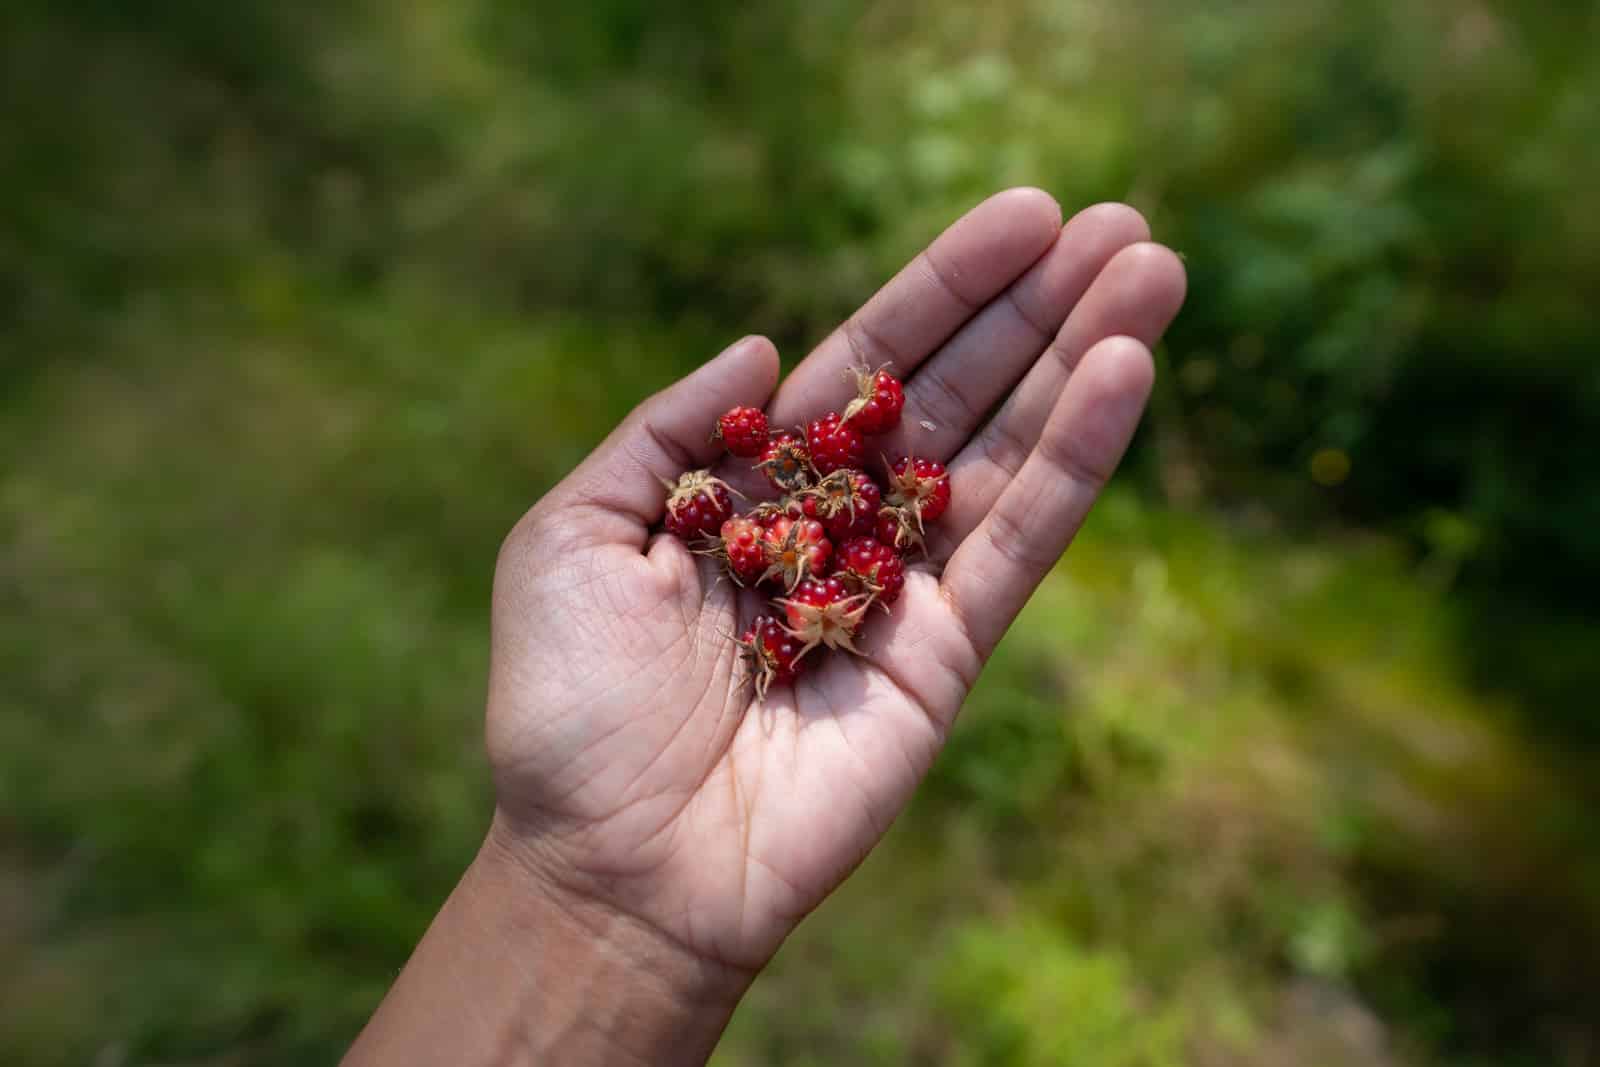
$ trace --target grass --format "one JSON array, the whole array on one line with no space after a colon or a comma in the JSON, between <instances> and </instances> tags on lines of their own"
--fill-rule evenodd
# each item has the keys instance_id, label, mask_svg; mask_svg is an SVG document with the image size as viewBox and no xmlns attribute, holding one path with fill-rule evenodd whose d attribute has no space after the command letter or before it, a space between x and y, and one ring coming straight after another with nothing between
<instances>
[{"instance_id":1,"label":"grass","mask_svg":"<svg viewBox=\"0 0 1600 1067\"><path fill-rule=\"evenodd\" d=\"M473 849L489 804L478 749L489 571L499 538L518 513L633 401L711 348L710 337L466 317L418 293L331 294L281 275L241 278L226 311L150 306L92 359L56 361L5 401L0 442L19 461L0 474L0 811L0 1060L32 1064L121 1063L252 1064L332 1059L360 1024ZM930 781L877 855L793 939L741 1009L718 1062L1014 1064L1421 1063L1551 1048L1575 1064L1594 1029L1579 992L1600 977L1600 864L1584 818L1592 792L1577 761L1524 741L1502 699L1479 690L1455 649L1456 607L1380 541L1301 540L1225 519L1166 511L1124 491L1111 493L994 659Z\"/></svg>"}]
</instances>

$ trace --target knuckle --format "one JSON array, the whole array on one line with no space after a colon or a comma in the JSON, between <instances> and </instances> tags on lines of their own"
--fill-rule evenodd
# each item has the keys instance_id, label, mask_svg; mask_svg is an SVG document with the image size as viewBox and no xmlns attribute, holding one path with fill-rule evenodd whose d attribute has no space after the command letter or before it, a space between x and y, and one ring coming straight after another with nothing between
<instances>
[{"instance_id":1,"label":"knuckle","mask_svg":"<svg viewBox=\"0 0 1600 1067\"><path fill-rule=\"evenodd\" d=\"M1047 434L1041 439L1038 448L1038 455L1052 470L1081 487L1096 493L1109 479L1111 471L1104 468L1103 464L1092 461L1084 454L1085 450L1076 436L1063 433Z\"/></svg>"},{"instance_id":2,"label":"knuckle","mask_svg":"<svg viewBox=\"0 0 1600 1067\"><path fill-rule=\"evenodd\" d=\"M1016 518L1006 508L997 508L991 516L986 536L998 555L1013 567L1031 571L1054 563L1053 559L1045 560L1037 550L1033 539L1029 536L1026 524Z\"/></svg>"}]
</instances>

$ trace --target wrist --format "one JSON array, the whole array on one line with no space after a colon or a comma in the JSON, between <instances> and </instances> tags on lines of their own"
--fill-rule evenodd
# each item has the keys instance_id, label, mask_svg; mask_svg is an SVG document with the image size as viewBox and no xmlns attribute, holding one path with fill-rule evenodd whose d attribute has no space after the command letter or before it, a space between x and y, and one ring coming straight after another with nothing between
<instances>
[{"instance_id":1,"label":"wrist","mask_svg":"<svg viewBox=\"0 0 1600 1067\"><path fill-rule=\"evenodd\" d=\"M702 958L650 926L560 886L542 874L505 830L498 815L483 845L390 992L346 1059L346 1067L450 1063L465 1067L534 1064L698 1064L706 1061L755 973Z\"/></svg>"},{"instance_id":2,"label":"wrist","mask_svg":"<svg viewBox=\"0 0 1600 1067\"><path fill-rule=\"evenodd\" d=\"M539 1022L524 1026L529 1062L596 1063L704 1063L756 972L706 958L646 922L569 887L544 872L498 813L470 874L472 908L499 916L503 935L511 945L536 946L527 957L537 1008L525 1006Z\"/></svg>"}]
</instances>

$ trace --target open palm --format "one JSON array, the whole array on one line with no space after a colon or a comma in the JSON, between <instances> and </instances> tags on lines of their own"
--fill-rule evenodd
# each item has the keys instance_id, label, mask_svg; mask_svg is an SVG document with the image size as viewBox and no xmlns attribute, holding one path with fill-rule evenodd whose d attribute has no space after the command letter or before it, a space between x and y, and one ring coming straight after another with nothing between
<instances>
[{"instance_id":1,"label":"open palm","mask_svg":"<svg viewBox=\"0 0 1600 1067\"><path fill-rule=\"evenodd\" d=\"M779 363L770 342L748 338L641 406L576 470L541 501L508 537L497 568L487 736L499 800L498 832L553 882L649 927L706 960L753 970L765 962L796 923L848 874L886 830L934 759L983 663L1038 583L1065 549L1130 438L1152 384L1151 347L1182 303L1184 271L1131 208L1100 204L1061 226L1058 206L1043 192L1018 188L990 198L952 226L801 363L775 395ZM888 362L906 382L906 416L882 450L943 460L952 472L953 506L930 533L928 565L914 567L890 616L871 620L858 657L827 655L798 681L758 701L739 666L733 637L757 611L756 596L733 587L671 537L650 535L663 510L661 480L716 459L707 434L717 415L737 403L766 407L779 427L840 407L853 395L847 367ZM756 487L747 469L726 466L717 472L740 487Z\"/></svg>"}]
</instances>

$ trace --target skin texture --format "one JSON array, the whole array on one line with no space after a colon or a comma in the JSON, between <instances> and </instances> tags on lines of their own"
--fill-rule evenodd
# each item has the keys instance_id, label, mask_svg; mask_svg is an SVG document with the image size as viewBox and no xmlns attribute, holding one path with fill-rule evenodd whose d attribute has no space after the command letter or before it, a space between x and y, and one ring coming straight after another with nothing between
<instances>
[{"instance_id":1,"label":"skin texture","mask_svg":"<svg viewBox=\"0 0 1600 1067\"><path fill-rule=\"evenodd\" d=\"M1184 270L1130 207L1097 204L1062 225L1059 206L1041 190L1015 189L991 197L949 228L778 384L778 354L765 339L746 338L638 408L507 536L496 570L487 730L498 807L488 844L347 1062L529 1062L559 1055L561 1062L701 1062L743 990L791 930L868 854L935 759L985 659L1072 537L1126 447L1152 387L1151 347L1183 302ZM755 594L735 589L673 538L651 532L662 516L661 480L702 465L759 498L772 495L745 462L719 457L707 429L732 405L765 406L774 426L791 426L852 398L851 363L889 364L906 385L905 418L876 450L935 458L949 467L955 502L930 532L930 562L913 568L891 613L871 620L858 658L833 653L759 704L740 672L733 638L759 610ZM617 1015L571 1003L559 988L589 979L630 1010Z\"/></svg>"}]
</instances>

